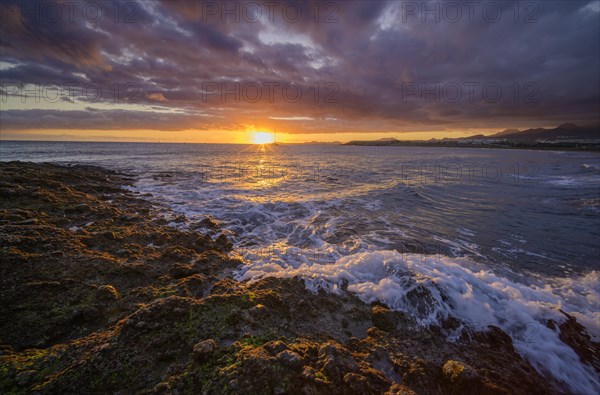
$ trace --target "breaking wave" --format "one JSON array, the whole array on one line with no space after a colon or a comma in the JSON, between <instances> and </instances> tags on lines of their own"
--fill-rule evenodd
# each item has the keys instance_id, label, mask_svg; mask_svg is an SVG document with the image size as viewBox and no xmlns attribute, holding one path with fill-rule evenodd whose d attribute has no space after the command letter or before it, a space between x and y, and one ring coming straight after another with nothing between
<instances>
[{"instance_id":1,"label":"breaking wave","mask_svg":"<svg viewBox=\"0 0 600 395\"><path fill-rule=\"evenodd\" d=\"M422 325L437 324L451 316L461 319L477 329L483 330L490 324L501 328L512 337L516 350L525 357L541 372L548 373L571 388L575 393L594 393L600 384L598 377L592 368L581 363L577 354L560 340L558 329L550 329L546 324L550 319L560 324L566 319L561 310L573 315L581 322L587 325L593 335L600 335L598 307L600 303L600 294L597 287L599 276L597 272L593 271L578 279L546 279L527 285L504 278L466 258L404 254L390 250L358 253L340 258L333 264L303 264L285 267L275 263L266 262L242 267L237 274L238 280L256 280L267 276L303 278L308 289L315 291L320 289L339 294L345 288L367 303L379 300L393 309L410 314Z\"/></svg>"}]
</instances>

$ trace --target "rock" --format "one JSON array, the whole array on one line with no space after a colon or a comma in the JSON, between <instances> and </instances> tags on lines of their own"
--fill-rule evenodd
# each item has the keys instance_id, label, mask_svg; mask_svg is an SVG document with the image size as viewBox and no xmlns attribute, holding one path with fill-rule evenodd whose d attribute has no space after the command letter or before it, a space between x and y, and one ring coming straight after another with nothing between
<instances>
[{"instance_id":1,"label":"rock","mask_svg":"<svg viewBox=\"0 0 600 395\"><path fill-rule=\"evenodd\" d=\"M280 363L285 366L294 369L298 369L302 368L303 364L303 360L301 356L295 352L290 350L286 350L279 352L276 356Z\"/></svg>"},{"instance_id":2,"label":"rock","mask_svg":"<svg viewBox=\"0 0 600 395\"><path fill-rule=\"evenodd\" d=\"M393 312L386 308L382 306L378 305L374 305L371 310L371 318L374 326L382 330L389 332L396 328L397 321L395 316Z\"/></svg>"},{"instance_id":3,"label":"rock","mask_svg":"<svg viewBox=\"0 0 600 395\"><path fill-rule=\"evenodd\" d=\"M162 253L162 258L166 261L184 262L188 262L196 255L195 251L185 247L172 245L165 248Z\"/></svg>"},{"instance_id":4,"label":"rock","mask_svg":"<svg viewBox=\"0 0 600 395\"><path fill-rule=\"evenodd\" d=\"M406 302L412 307L412 312L419 317L424 318L435 312L438 307L439 303L430 290L423 285L418 284L405 295ZM442 299L446 298L442 290L434 283L430 283L430 287L437 287Z\"/></svg>"},{"instance_id":5,"label":"rock","mask_svg":"<svg viewBox=\"0 0 600 395\"><path fill-rule=\"evenodd\" d=\"M592 365L600 373L600 343L592 341L592 340L585 327L578 323L574 317L566 313L561 311L567 317L567 321L563 322L559 327L560 331L559 337L563 342L571 347L577 354L582 362Z\"/></svg>"},{"instance_id":6,"label":"rock","mask_svg":"<svg viewBox=\"0 0 600 395\"><path fill-rule=\"evenodd\" d=\"M200 274L193 274L193 275L186 277L177 283L177 289L184 295L190 297L199 298L203 297L206 292L210 289L210 281L207 277Z\"/></svg>"},{"instance_id":7,"label":"rock","mask_svg":"<svg viewBox=\"0 0 600 395\"><path fill-rule=\"evenodd\" d=\"M488 325L485 331L481 332L475 332L474 337L477 341L486 343L490 345L493 350L513 350L513 345L512 338L501 329L493 325Z\"/></svg>"},{"instance_id":8,"label":"rock","mask_svg":"<svg viewBox=\"0 0 600 395\"><path fill-rule=\"evenodd\" d=\"M208 217L199 222L199 225L210 229L214 229L218 228L218 224L212 217Z\"/></svg>"},{"instance_id":9,"label":"rock","mask_svg":"<svg viewBox=\"0 0 600 395\"><path fill-rule=\"evenodd\" d=\"M117 290L111 285L104 285L100 287L99 287L96 292L96 298L101 301L107 301L105 302L115 301L121 298Z\"/></svg>"},{"instance_id":10,"label":"rock","mask_svg":"<svg viewBox=\"0 0 600 395\"><path fill-rule=\"evenodd\" d=\"M136 323L135 328L140 329L142 329L146 327L147 326L146 322L142 321L140 321Z\"/></svg>"},{"instance_id":11,"label":"rock","mask_svg":"<svg viewBox=\"0 0 600 395\"><path fill-rule=\"evenodd\" d=\"M34 225L38 224L39 221L38 220L34 218L30 218L23 221L17 222L16 221L15 225Z\"/></svg>"},{"instance_id":12,"label":"rock","mask_svg":"<svg viewBox=\"0 0 600 395\"><path fill-rule=\"evenodd\" d=\"M228 388L234 391L237 391L235 390L239 389L239 380L237 379L232 379L228 384Z\"/></svg>"},{"instance_id":13,"label":"rock","mask_svg":"<svg viewBox=\"0 0 600 395\"><path fill-rule=\"evenodd\" d=\"M314 368L310 366L307 365L306 367L305 365L302 373L302 377L307 380L312 381L314 381L316 376L315 377L316 372Z\"/></svg>"},{"instance_id":14,"label":"rock","mask_svg":"<svg viewBox=\"0 0 600 395\"><path fill-rule=\"evenodd\" d=\"M85 306L81 308L80 313L83 318L89 323L94 322L100 321L102 317L102 313L101 310L94 306Z\"/></svg>"},{"instance_id":15,"label":"rock","mask_svg":"<svg viewBox=\"0 0 600 395\"><path fill-rule=\"evenodd\" d=\"M194 248L197 252L201 253L205 251L212 246L213 242L210 236L206 235L200 235L195 239L194 244Z\"/></svg>"},{"instance_id":16,"label":"rock","mask_svg":"<svg viewBox=\"0 0 600 395\"><path fill-rule=\"evenodd\" d=\"M442 372L443 378L446 383L450 393L462 394L468 391L472 391L481 386L481 379L478 373L470 366L462 362L454 360L449 360L442 366Z\"/></svg>"},{"instance_id":17,"label":"rock","mask_svg":"<svg viewBox=\"0 0 600 395\"><path fill-rule=\"evenodd\" d=\"M269 309L263 305L262 304L258 304L249 309L249 312L253 317L258 318L264 318L269 313Z\"/></svg>"},{"instance_id":18,"label":"rock","mask_svg":"<svg viewBox=\"0 0 600 395\"><path fill-rule=\"evenodd\" d=\"M354 373L347 373L343 379L348 392L354 394L364 394L373 392L371 387L367 378L362 375Z\"/></svg>"},{"instance_id":19,"label":"rock","mask_svg":"<svg viewBox=\"0 0 600 395\"><path fill-rule=\"evenodd\" d=\"M229 241L227 237L223 234L220 234L215 241L215 243L221 250L226 251L230 251L233 247L233 245L231 241Z\"/></svg>"},{"instance_id":20,"label":"rock","mask_svg":"<svg viewBox=\"0 0 600 395\"><path fill-rule=\"evenodd\" d=\"M13 348L9 345L1 344L0 347L0 356L5 355L9 355L14 353L14 352Z\"/></svg>"},{"instance_id":21,"label":"rock","mask_svg":"<svg viewBox=\"0 0 600 395\"><path fill-rule=\"evenodd\" d=\"M77 214L86 213L91 211L89 205L84 203L85 204L79 204L72 207L68 207L64 209L64 213L67 214Z\"/></svg>"},{"instance_id":22,"label":"rock","mask_svg":"<svg viewBox=\"0 0 600 395\"><path fill-rule=\"evenodd\" d=\"M25 387L30 383L31 383L37 374L37 372L33 370L25 370L20 372L19 372L16 377L16 381L20 386Z\"/></svg>"},{"instance_id":23,"label":"rock","mask_svg":"<svg viewBox=\"0 0 600 395\"><path fill-rule=\"evenodd\" d=\"M193 353L194 359L198 362L202 362L206 361L209 356L215 351L217 347L217 343L213 339L209 339L200 342L195 345L193 349Z\"/></svg>"},{"instance_id":24,"label":"rock","mask_svg":"<svg viewBox=\"0 0 600 395\"><path fill-rule=\"evenodd\" d=\"M153 388L153 393L158 395L159 394L166 394L170 393L170 388L169 384L165 382L162 382L158 384Z\"/></svg>"},{"instance_id":25,"label":"rock","mask_svg":"<svg viewBox=\"0 0 600 395\"><path fill-rule=\"evenodd\" d=\"M197 270L204 274L217 275L217 276L221 273L230 269L234 269L243 264L243 261L230 257L224 253L214 249L210 249L203 252L193 264Z\"/></svg>"},{"instance_id":26,"label":"rock","mask_svg":"<svg viewBox=\"0 0 600 395\"><path fill-rule=\"evenodd\" d=\"M101 237L108 240L115 240L116 238L116 236L114 232L110 231L106 231L102 232L98 235Z\"/></svg>"},{"instance_id":27,"label":"rock","mask_svg":"<svg viewBox=\"0 0 600 395\"><path fill-rule=\"evenodd\" d=\"M267 350L270 354L275 355L280 353L283 351L288 349L287 345L282 341L278 340L274 340L264 344L263 348Z\"/></svg>"},{"instance_id":28,"label":"rock","mask_svg":"<svg viewBox=\"0 0 600 395\"><path fill-rule=\"evenodd\" d=\"M375 327L369 327L367 331L367 336L373 338L379 338L386 334L382 331L379 328Z\"/></svg>"},{"instance_id":29,"label":"rock","mask_svg":"<svg viewBox=\"0 0 600 395\"><path fill-rule=\"evenodd\" d=\"M179 279L191 276L199 272L191 265L189 264L176 264L170 269L170 274L173 278L178 279Z\"/></svg>"},{"instance_id":30,"label":"rock","mask_svg":"<svg viewBox=\"0 0 600 395\"><path fill-rule=\"evenodd\" d=\"M390 388L385 394L386 395L415 395L415 392L403 385L399 384L393 384Z\"/></svg>"},{"instance_id":31,"label":"rock","mask_svg":"<svg viewBox=\"0 0 600 395\"><path fill-rule=\"evenodd\" d=\"M358 371L358 366L356 362L349 351L342 347L338 344L330 342L331 343L326 343L320 347L318 356L319 362L323 367L323 369L329 377L335 378L341 380L346 373Z\"/></svg>"}]
</instances>

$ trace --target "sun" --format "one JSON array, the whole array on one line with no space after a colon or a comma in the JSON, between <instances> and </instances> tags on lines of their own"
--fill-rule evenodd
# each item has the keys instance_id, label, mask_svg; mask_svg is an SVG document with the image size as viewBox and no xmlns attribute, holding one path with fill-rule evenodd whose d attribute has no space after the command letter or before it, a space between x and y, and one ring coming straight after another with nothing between
<instances>
[{"instance_id":1,"label":"sun","mask_svg":"<svg viewBox=\"0 0 600 395\"><path fill-rule=\"evenodd\" d=\"M252 135L252 142L255 144L270 144L274 142L273 136L269 133L265 132L253 132Z\"/></svg>"}]
</instances>

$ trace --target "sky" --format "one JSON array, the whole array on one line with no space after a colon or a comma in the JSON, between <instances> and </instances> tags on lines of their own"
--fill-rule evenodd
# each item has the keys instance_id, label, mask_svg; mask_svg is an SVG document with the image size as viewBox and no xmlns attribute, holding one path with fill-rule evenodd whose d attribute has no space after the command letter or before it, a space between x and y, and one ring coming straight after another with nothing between
<instances>
[{"instance_id":1,"label":"sky","mask_svg":"<svg viewBox=\"0 0 600 395\"><path fill-rule=\"evenodd\" d=\"M305 0L225 1L36 1L2 0L0 11L0 139L252 143L257 132L275 133L279 142L338 141L392 137L409 140L488 134L508 128L553 127L565 122L597 125L600 121L600 0L538 1L311 1Z\"/></svg>"}]
</instances>

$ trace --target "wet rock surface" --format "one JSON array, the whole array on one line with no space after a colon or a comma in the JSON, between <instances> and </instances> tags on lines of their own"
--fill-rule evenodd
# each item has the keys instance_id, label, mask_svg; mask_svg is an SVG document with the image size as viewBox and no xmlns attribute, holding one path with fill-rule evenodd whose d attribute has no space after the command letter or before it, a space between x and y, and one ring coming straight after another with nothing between
<instances>
[{"instance_id":1,"label":"wet rock surface","mask_svg":"<svg viewBox=\"0 0 600 395\"><path fill-rule=\"evenodd\" d=\"M571 347L577 354L582 362L593 366L597 372L600 372L600 343L592 341L591 337L587 332L586 328L579 324L573 316L563 312L567 319L566 321L559 326L560 335L560 339Z\"/></svg>"},{"instance_id":2,"label":"wet rock surface","mask_svg":"<svg viewBox=\"0 0 600 395\"><path fill-rule=\"evenodd\" d=\"M50 164L0 163L0 238L2 253L0 268L0 393L72 393L209 394L217 393L268 394L466 394L550 394L567 392L558 384L539 373L515 351L510 337L494 326L483 332L471 332L451 342L446 339L456 323L443 327L419 328L410 317L379 304L366 305L347 292L339 295L309 292L301 279L266 278L255 282L236 282L230 272L244 263L231 251L231 241L170 227L157 203L144 200L120 187L133 181L125 176L90 166L63 167ZM595 345L577 324L569 321L560 328L583 358L597 364ZM205 225L214 229L219 225L213 221Z\"/></svg>"}]
</instances>

